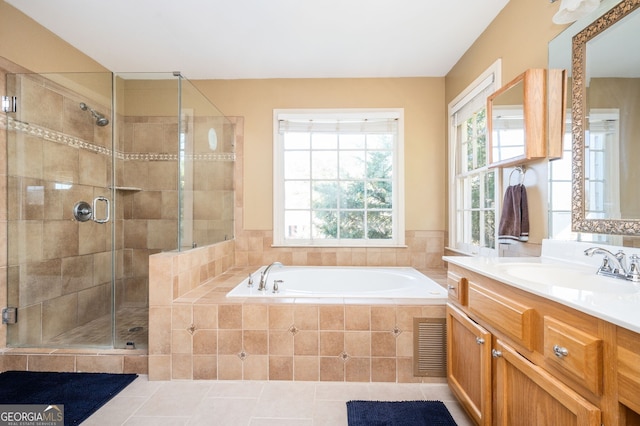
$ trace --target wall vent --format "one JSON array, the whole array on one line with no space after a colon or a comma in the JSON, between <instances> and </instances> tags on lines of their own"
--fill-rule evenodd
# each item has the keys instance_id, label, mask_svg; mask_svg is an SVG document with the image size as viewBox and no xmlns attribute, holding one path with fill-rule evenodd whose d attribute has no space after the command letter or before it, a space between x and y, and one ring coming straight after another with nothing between
<instances>
[{"instance_id":1,"label":"wall vent","mask_svg":"<svg viewBox=\"0 0 640 426\"><path fill-rule=\"evenodd\" d=\"M446 318L414 318L414 376L442 377L446 377Z\"/></svg>"}]
</instances>

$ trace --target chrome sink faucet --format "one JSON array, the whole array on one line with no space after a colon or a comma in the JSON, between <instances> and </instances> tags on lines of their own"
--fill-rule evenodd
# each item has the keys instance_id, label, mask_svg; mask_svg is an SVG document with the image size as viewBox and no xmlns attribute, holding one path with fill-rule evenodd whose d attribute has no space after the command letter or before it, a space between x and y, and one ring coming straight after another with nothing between
<instances>
[{"instance_id":1,"label":"chrome sink faucet","mask_svg":"<svg viewBox=\"0 0 640 426\"><path fill-rule=\"evenodd\" d=\"M626 254L621 250L614 254L606 249L599 247L592 247L584 251L586 256L592 256L595 254L603 255L603 261L597 272L598 275L623 279L635 282L640 282L640 256L634 254L630 256L630 263L628 269L626 263Z\"/></svg>"},{"instance_id":2,"label":"chrome sink faucet","mask_svg":"<svg viewBox=\"0 0 640 426\"><path fill-rule=\"evenodd\" d=\"M274 262L269 265L261 272L260 281L258 288L259 291L266 291L267 289L267 277L270 270L273 266L276 266L283 267L283 264L280 262Z\"/></svg>"}]
</instances>

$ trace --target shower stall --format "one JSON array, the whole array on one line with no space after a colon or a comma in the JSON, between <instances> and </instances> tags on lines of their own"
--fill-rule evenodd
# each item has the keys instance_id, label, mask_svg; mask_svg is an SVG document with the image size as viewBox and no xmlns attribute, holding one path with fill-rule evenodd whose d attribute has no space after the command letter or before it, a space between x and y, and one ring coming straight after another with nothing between
<instances>
[{"instance_id":1,"label":"shower stall","mask_svg":"<svg viewBox=\"0 0 640 426\"><path fill-rule=\"evenodd\" d=\"M6 92L13 105L5 115L7 150L7 307L3 312L3 320L7 325L7 347L35 348L92 348L145 349L148 341L148 257L162 251L185 250L233 238L234 171L234 125L188 80L178 73L105 73L6 74Z\"/></svg>"}]
</instances>

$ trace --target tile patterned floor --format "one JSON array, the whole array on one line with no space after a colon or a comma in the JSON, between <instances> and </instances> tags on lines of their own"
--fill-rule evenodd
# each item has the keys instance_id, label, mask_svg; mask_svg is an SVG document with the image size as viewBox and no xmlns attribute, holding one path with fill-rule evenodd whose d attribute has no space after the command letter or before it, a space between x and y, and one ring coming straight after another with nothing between
<instances>
[{"instance_id":1,"label":"tile patterned floor","mask_svg":"<svg viewBox=\"0 0 640 426\"><path fill-rule=\"evenodd\" d=\"M148 381L147 376L141 376L83 423L89 426L125 425L129 426L210 425L239 426L347 426L346 401L355 399L376 400L439 400L444 402L459 426L472 426L472 422L466 415L445 384L417 384L317 382L239 381Z\"/></svg>"},{"instance_id":2,"label":"tile patterned floor","mask_svg":"<svg viewBox=\"0 0 640 426\"><path fill-rule=\"evenodd\" d=\"M91 347L110 346L112 338L111 333L112 320L111 315L105 315L95 320L66 332L59 335L49 340L46 345L61 347ZM134 342L136 349L146 349L148 345L148 307L124 307L117 310L116 316L117 338L116 347L120 348L124 348L126 342Z\"/></svg>"}]
</instances>

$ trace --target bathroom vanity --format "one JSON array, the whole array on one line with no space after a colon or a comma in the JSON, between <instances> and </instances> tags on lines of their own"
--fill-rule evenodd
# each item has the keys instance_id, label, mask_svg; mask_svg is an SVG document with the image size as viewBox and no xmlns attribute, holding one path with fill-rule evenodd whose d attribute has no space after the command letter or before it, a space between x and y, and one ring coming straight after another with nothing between
<instances>
[{"instance_id":1,"label":"bathroom vanity","mask_svg":"<svg viewBox=\"0 0 640 426\"><path fill-rule=\"evenodd\" d=\"M508 258L444 257L448 264L447 345L447 374L450 387L471 417L480 425L623 425L640 425L640 287L637 283L595 275L598 266L560 261L556 258ZM557 249L562 252L569 247L580 255L585 248L576 243Z\"/></svg>"}]
</instances>

